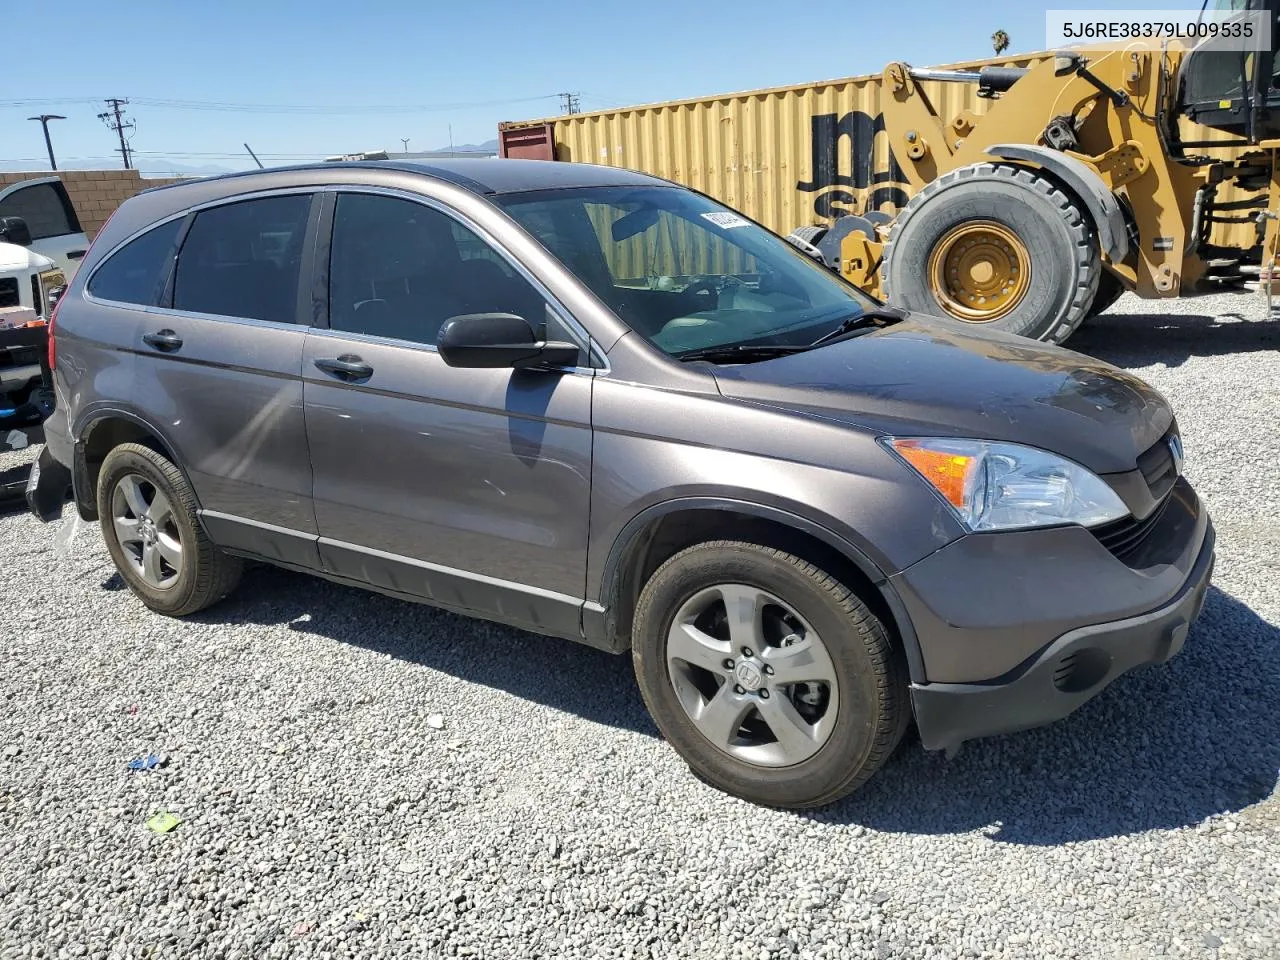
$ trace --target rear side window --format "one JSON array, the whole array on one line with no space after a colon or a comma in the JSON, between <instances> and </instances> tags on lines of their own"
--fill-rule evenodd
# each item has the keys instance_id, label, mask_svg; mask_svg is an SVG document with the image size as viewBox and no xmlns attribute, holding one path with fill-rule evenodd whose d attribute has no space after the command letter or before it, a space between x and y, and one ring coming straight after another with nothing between
<instances>
[{"instance_id":1,"label":"rear side window","mask_svg":"<svg viewBox=\"0 0 1280 960\"><path fill-rule=\"evenodd\" d=\"M101 299L143 305L156 305L159 287L171 261L174 247L182 221L180 217L154 228L131 241L112 255L95 271L88 284L88 290L91 295Z\"/></svg>"},{"instance_id":2,"label":"rear side window","mask_svg":"<svg viewBox=\"0 0 1280 960\"><path fill-rule=\"evenodd\" d=\"M201 211L195 217L178 257L174 288L174 308L198 313L279 322L294 322L307 221L313 199L310 194L294 194L238 202Z\"/></svg>"},{"instance_id":3,"label":"rear side window","mask_svg":"<svg viewBox=\"0 0 1280 960\"><path fill-rule=\"evenodd\" d=\"M14 216L24 218L34 241L71 234L80 233L80 225L61 184L46 183L18 189L0 201L0 217Z\"/></svg>"}]
</instances>

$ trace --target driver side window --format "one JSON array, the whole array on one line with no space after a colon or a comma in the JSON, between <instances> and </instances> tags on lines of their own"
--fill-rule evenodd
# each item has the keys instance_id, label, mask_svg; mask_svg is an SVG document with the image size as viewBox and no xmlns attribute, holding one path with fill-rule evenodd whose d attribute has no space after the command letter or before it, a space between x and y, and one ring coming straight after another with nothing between
<instances>
[{"instance_id":1,"label":"driver side window","mask_svg":"<svg viewBox=\"0 0 1280 960\"><path fill-rule=\"evenodd\" d=\"M536 329L545 322L546 304L543 296L477 233L437 209L411 200L375 194L343 193L336 200L330 257L329 324L332 329L434 346L443 323L454 316L479 313L513 313L529 321Z\"/></svg>"}]
</instances>

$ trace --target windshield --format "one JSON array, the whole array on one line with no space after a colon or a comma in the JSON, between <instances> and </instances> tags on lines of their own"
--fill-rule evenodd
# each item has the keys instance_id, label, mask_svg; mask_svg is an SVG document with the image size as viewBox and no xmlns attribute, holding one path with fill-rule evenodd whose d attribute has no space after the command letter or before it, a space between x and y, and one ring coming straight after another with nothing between
<instances>
[{"instance_id":1,"label":"windshield","mask_svg":"<svg viewBox=\"0 0 1280 960\"><path fill-rule=\"evenodd\" d=\"M592 187L518 194L497 198L500 204L635 331L670 355L736 345L801 346L841 323L876 305L874 301L776 235L707 198L679 187Z\"/></svg>"}]
</instances>

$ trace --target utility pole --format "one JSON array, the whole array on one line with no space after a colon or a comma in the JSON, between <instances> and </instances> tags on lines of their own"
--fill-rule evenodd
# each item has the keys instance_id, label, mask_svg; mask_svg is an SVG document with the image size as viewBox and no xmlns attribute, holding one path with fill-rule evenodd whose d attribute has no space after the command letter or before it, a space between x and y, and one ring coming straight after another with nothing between
<instances>
[{"instance_id":1,"label":"utility pole","mask_svg":"<svg viewBox=\"0 0 1280 960\"><path fill-rule=\"evenodd\" d=\"M408 144L411 138L400 138L404 148L404 153L407 154L408 152Z\"/></svg>"},{"instance_id":2,"label":"utility pole","mask_svg":"<svg viewBox=\"0 0 1280 960\"><path fill-rule=\"evenodd\" d=\"M124 169L132 169L131 155L129 147L125 137L125 131L134 129L135 125L132 121L126 121L123 116L121 107L130 102L126 99L116 98L109 98L104 101L109 109L105 112L98 114L98 118L104 121L108 128L116 132L119 138L119 151L122 155Z\"/></svg>"},{"instance_id":3,"label":"utility pole","mask_svg":"<svg viewBox=\"0 0 1280 960\"><path fill-rule=\"evenodd\" d=\"M576 114L581 112L580 103L580 97L579 93L563 92L558 95L561 99L562 103L562 108L566 114Z\"/></svg>"},{"instance_id":4,"label":"utility pole","mask_svg":"<svg viewBox=\"0 0 1280 960\"><path fill-rule=\"evenodd\" d=\"M56 120L67 119L63 116L59 115L41 115L27 119L41 122L50 164L52 170L57 170L56 162L47 123L51 120Z\"/></svg>"}]
</instances>

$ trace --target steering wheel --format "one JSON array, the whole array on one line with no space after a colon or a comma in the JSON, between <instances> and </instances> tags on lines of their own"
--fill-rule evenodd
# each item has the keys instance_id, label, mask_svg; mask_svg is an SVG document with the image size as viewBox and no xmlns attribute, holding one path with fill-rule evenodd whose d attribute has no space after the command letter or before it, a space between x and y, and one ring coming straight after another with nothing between
<instances>
[{"instance_id":1,"label":"steering wheel","mask_svg":"<svg viewBox=\"0 0 1280 960\"><path fill-rule=\"evenodd\" d=\"M719 278L703 277L693 281L684 288L683 293L695 295L708 294L718 297L721 287Z\"/></svg>"},{"instance_id":2,"label":"steering wheel","mask_svg":"<svg viewBox=\"0 0 1280 960\"><path fill-rule=\"evenodd\" d=\"M744 282L738 277L731 275L713 276L705 276L694 280L684 288L683 293L696 295L705 294L710 294L718 298L727 288L744 286Z\"/></svg>"}]
</instances>

